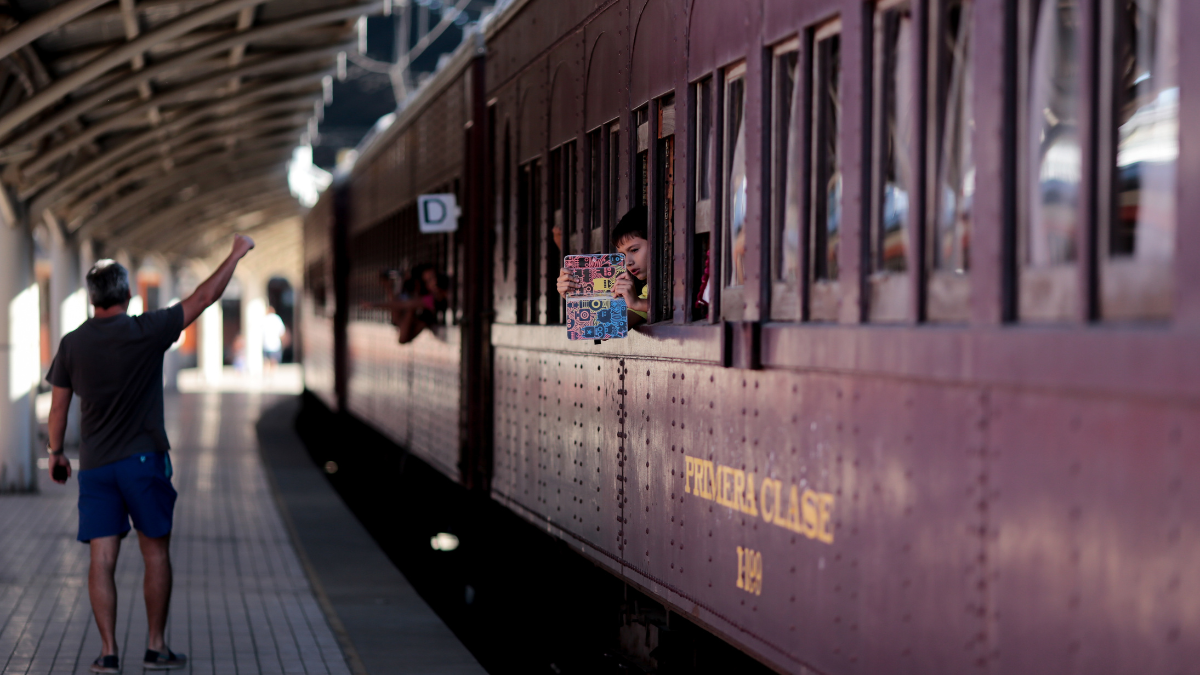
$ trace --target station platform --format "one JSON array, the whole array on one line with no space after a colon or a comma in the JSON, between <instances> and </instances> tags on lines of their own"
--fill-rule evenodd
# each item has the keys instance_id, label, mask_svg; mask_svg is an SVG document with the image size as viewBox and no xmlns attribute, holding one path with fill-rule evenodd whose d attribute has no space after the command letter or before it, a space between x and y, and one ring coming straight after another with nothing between
<instances>
[{"instance_id":1,"label":"station platform","mask_svg":"<svg viewBox=\"0 0 1200 675\"><path fill-rule=\"evenodd\" d=\"M265 394L168 394L166 410L178 498L172 544L174 591L166 640L173 650L189 655L187 673L238 674L258 673L337 674L427 673L452 675L484 673L477 661L421 598L361 526L311 461L291 427L300 405L296 397ZM0 674L84 673L101 648L87 593L88 548L76 541L76 479L60 487L41 475L37 495L0 495ZM118 642L125 672L139 672L146 631L140 554L132 536L124 541L118 566Z\"/></svg>"}]
</instances>

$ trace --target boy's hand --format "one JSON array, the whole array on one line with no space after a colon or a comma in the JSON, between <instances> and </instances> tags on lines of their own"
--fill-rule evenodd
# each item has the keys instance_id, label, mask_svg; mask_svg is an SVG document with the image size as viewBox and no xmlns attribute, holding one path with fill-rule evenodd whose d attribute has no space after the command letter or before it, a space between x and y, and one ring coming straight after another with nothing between
<instances>
[{"instance_id":1,"label":"boy's hand","mask_svg":"<svg viewBox=\"0 0 1200 675\"><path fill-rule=\"evenodd\" d=\"M568 292L571 292L577 289L577 285L571 278L569 271L565 268L560 270L556 285L559 295L565 297Z\"/></svg>"},{"instance_id":2,"label":"boy's hand","mask_svg":"<svg viewBox=\"0 0 1200 675\"><path fill-rule=\"evenodd\" d=\"M624 298L628 309L638 311L645 312L649 312L649 300L641 298L636 291L632 277L626 272L618 276L614 283L614 296ZM630 316L636 316L639 323L642 317L635 315ZM637 324L631 323L631 327Z\"/></svg>"},{"instance_id":3,"label":"boy's hand","mask_svg":"<svg viewBox=\"0 0 1200 675\"><path fill-rule=\"evenodd\" d=\"M627 272L623 272L614 280L613 293L615 297L622 297L625 299L627 306L631 306L637 298L632 278Z\"/></svg>"}]
</instances>

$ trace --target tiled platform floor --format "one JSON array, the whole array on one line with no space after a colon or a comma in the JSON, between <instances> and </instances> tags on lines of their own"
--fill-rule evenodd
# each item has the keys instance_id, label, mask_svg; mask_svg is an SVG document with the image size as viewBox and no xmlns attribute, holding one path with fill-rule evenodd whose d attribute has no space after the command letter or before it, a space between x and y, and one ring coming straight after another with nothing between
<instances>
[{"instance_id":1,"label":"tiled platform floor","mask_svg":"<svg viewBox=\"0 0 1200 675\"><path fill-rule=\"evenodd\" d=\"M314 596L274 502L256 446L254 425L261 409L276 400L269 396L173 395L167 398L168 432L174 446L175 485L179 493L172 550L175 582L168 632L168 645L192 659L186 672L218 675L350 673L333 633ZM85 673L100 649L86 588L88 547L75 541L77 480L60 487L42 475L40 495L0 496L0 674ZM141 673L140 659L146 643L146 620L141 590L142 560L133 534L123 542L117 574L119 599L118 638L125 673Z\"/></svg>"}]
</instances>

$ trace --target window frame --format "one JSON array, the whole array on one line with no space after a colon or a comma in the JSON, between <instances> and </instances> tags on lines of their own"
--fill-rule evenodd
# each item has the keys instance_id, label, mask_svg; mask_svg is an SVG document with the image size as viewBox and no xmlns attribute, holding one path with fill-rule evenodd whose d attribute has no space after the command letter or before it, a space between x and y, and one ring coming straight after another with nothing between
<instances>
[{"instance_id":1,"label":"window frame","mask_svg":"<svg viewBox=\"0 0 1200 675\"><path fill-rule=\"evenodd\" d=\"M720 243L712 257L719 262L716 270L719 317L727 321L741 321L744 315L745 303L745 283L735 285L730 283L736 273L733 258L732 209L734 205L728 195L733 169L735 148L730 147L729 110L729 92L731 84L740 81L742 89L742 106L740 123L744 130L745 137L749 135L748 115L749 103L748 89L750 73L747 59L740 59L720 69L721 95L717 144L721 149L719 157L721 171L718 176L717 191L722 197L716 205L719 209L720 219L716 224L720 235L715 239ZM742 170L747 173L747 207L749 196L748 168L749 164L748 138L743 138L745 166ZM714 269L710 264L710 280Z\"/></svg>"},{"instance_id":2,"label":"window frame","mask_svg":"<svg viewBox=\"0 0 1200 675\"><path fill-rule=\"evenodd\" d=\"M763 183L767 186L763 221L769 224L764 237L762 268L768 306L764 315L773 320L796 321L803 317L801 297L803 285L803 274L799 249L795 284L789 284L783 276L786 272L784 246L789 185L796 191L798 227L804 229L801 205L805 202L802 193L808 171L804 158L808 139L804 132L807 116L803 108L807 99L804 74L805 66L803 43L800 35L794 35L768 47L770 95L764 103L765 120L764 129L769 127L768 156L765 163L767 170ZM784 113L781 93L782 59L794 54L793 78ZM799 144L800 150L792 157L792 143Z\"/></svg>"},{"instance_id":3,"label":"window frame","mask_svg":"<svg viewBox=\"0 0 1200 675\"><path fill-rule=\"evenodd\" d=\"M871 68L870 155L870 171L867 182L869 211L865 220L866 229L862 237L863 250L862 279L866 320L875 323L905 323L915 321L912 277L920 268L918 238L922 211L922 195L921 108L922 90L920 86L921 60L916 57L923 52L919 27L920 18L915 0L880 0L870 15ZM906 186L907 204L902 236L905 247L905 269L888 271L883 264L883 248L886 243L884 212L886 205L885 186L887 130L886 107L888 99L885 80L888 69L884 15L898 9L906 9L910 14L912 37L908 57L914 59L909 86L913 93L908 111L911 137L908 146L896 150L906 156L910 165L910 184ZM906 103L896 100L897 112Z\"/></svg>"},{"instance_id":4,"label":"window frame","mask_svg":"<svg viewBox=\"0 0 1200 675\"><path fill-rule=\"evenodd\" d=\"M688 167L688 193L687 271L685 307L685 323L710 324L718 321L719 293L712 278L711 267L720 243L714 238L716 205L720 201L717 196L717 172L714 167L719 163L720 152L717 146L720 97L719 88L715 86L719 72L707 72L689 84L689 115L688 154L692 159ZM705 255L709 271L710 301L707 306L697 306L704 289L700 286L706 266Z\"/></svg>"},{"instance_id":5,"label":"window frame","mask_svg":"<svg viewBox=\"0 0 1200 675\"><path fill-rule=\"evenodd\" d=\"M1096 223L1095 242L1097 276L1093 293L1096 298L1096 320L1108 322L1167 323L1174 317L1175 270L1179 260L1178 235L1181 221L1178 194L1181 172L1179 123L1183 119L1181 107L1176 110L1174 181L1170 195L1173 217L1170 257L1145 259L1139 258L1136 247L1129 256L1112 254L1113 231L1117 224L1122 206L1121 175L1118 167L1120 123L1120 72L1117 58L1127 34L1119 30L1120 13L1115 0L1100 3L1101 9L1097 28L1102 43L1110 38L1115 48L1101 51L1096 67L1099 74L1096 111L1097 141ZM1174 40L1166 39L1163 49L1173 44L1179 49L1182 31L1176 16L1166 18L1176 33ZM1180 89L1183 78L1181 72L1177 71L1174 89ZM1159 5L1160 21L1170 8ZM1156 58L1169 60L1172 56L1155 53ZM1173 9L1180 10L1178 1ZM1173 57L1178 61L1178 51Z\"/></svg>"},{"instance_id":6,"label":"window frame","mask_svg":"<svg viewBox=\"0 0 1200 675\"><path fill-rule=\"evenodd\" d=\"M1037 31L1036 22L1043 3L1054 0L1020 0L1018 8L1016 115L1018 158L1016 170L1016 228L1012 235L1013 254L1011 264L1013 295L1012 320L1027 324L1067 324L1085 321L1088 313L1086 295L1089 291L1089 243L1093 238L1087 223L1090 216L1088 185L1082 174L1079 183L1076 241L1077 256L1073 262L1054 266L1034 267L1026 262L1033 197L1030 189L1031 179L1030 135L1035 132L1029 125ZM1077 11L1081 12L1078 32L1076 85L1081 103L1079 115L1080 167L1087 167L1092 149L1087 141L1092 111L1086 103L1088 92L1086 80L1092 65L1084 45L1087 28L1082 1ZM1043 298L1063 297L1066 303L1056 308L1045 306Z\"/></svg>"},{"instance_id":7,"label":"window frame","mask_svg":"<svg viewBox=\"0 0 1200 675\"><path fill-rule=\"evenodd\" d=\"M968 323L971 315L971 288L969 259L963 272L939 269L937 249L940 245L941 175L944 165L942 140L950 122L946 114L952 88L954 58L947 46L943 32L948 22L948 6L951 0L937 0L928 4L928 35L938 37L927 40L927 83L924 94L927 102L925 176L925 209L920 220L924 229L922 259L924 263L923 303L926 321L941 323ZM965 25L960 30L973 31L977 0L960 0L964 7L971 6ZM974 35L968 34L965 39L969 40L966 81L972 78L972 60L975 56ZM970 105L973 115L973 101L966 100L964 105Z\"/></svg>"}]
</instances>

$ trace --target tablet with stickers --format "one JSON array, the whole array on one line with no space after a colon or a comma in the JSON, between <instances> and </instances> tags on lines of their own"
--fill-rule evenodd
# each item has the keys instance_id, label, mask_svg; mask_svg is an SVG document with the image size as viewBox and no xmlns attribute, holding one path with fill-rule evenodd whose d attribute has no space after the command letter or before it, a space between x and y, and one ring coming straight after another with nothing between
<instances>
[{"instance_id":1,"label":"tablet with stickers","mask_svg":"<svg viewBox=\"0 0 1200 675\"><path fill-rule=\"evenodd\" d=\"M625 271L625 255L618 253L611 254L567 255L564 260L564 267L569 273L577 288L567 294L567 298L600 295L611 295L616 278Z\"/></svg>"},{"instance_id":2,"label":"tablet with stickers","mask_svg":"<svg viewBox=\"0 0 1200 675\"><path fill-rule=\"evenodd\" d=\"M564 258L564 268L570 275L577 288L566 295L566 319L569 340L603 340L626 337L628 333L627 305L623 298L613 297L613 288L616 278L625 271L625 256L619 253L608 254L571 255Z\"/></svg>"}]
</instances>

